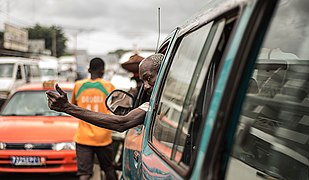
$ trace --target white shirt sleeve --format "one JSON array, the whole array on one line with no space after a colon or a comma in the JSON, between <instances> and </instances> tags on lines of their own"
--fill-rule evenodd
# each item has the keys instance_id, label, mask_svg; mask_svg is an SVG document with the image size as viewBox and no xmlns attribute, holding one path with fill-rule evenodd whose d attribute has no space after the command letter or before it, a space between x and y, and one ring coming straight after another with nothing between
<instances>
[{"instance_id":1,"label":"white shirt sleeve","mask_svg":"<svg viewBox=\"0 0 309 180\"><path fill-rule=\"evenodd\" d=\"M140 108L142 110L147 112L149 107L149 102L146 102L144 103L137 108Z\"/></svg>"}]
</instances>

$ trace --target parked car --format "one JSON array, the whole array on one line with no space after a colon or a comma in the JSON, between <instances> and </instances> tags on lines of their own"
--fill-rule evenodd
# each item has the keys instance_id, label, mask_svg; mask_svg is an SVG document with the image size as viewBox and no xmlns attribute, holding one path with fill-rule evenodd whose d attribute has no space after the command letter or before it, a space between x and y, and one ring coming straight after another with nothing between
<instances>
[{"instance_id":1,"label":"parked car","mask_svg":"<svg viewBox=\"0 0 309 180\"><path fill-rule=\"evenodd\" d=\"M308 0L239 0L233 1L225 0L209 1L202 10L171 33L161 45L159 52L165 54L150 100L150 106L143 124L129 130L124 143L123 179L244 179L275 179L308 180L309 174L309 43ZM135 107L144 102L135 102Z\"/></svg>"},{"instance_id":2,"label":"parked car","mask_svg":"<svg viewBox=\"0 0 309 180\"><path fill-rule=\"evenodd\" d=\"M77 170L75 147L73 140L74 135L78 125L78 120L66 114L53 111L48 108L45 91L55 88L52 81L41 83L32 83L24 85L17 89L15 93L6 101L1 111L0 115L0 173L53 173L76 172ZM67 91L70 96L74 86L74 83L59 83Z\"/></svg>"}]
</instances>

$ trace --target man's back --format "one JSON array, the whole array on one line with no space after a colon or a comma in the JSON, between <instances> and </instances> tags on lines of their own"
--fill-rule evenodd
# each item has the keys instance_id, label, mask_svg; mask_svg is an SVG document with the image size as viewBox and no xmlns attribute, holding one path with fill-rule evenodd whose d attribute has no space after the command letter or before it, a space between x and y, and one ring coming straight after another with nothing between
<instances>
[{"instance_id":1,"label":"man's back","mask_svg":"<svg viewBox=\"0 0 309 180\"><path fill-rule=\"evenodd\" d=\"M86 79L82 80L76 82L72 95L72 103L77 105L80 107L93 111L105 113L109 113L105 105L105 100L107 96L111 91L115 89L111 83L100 78L93 79L95 80L90 79ZM85 122L80 120L79 125L76 133L75 140L78 143L86 145L97 146L104 146L112 143L112 138L111 131L106 129L101 128Z\"/></svg>"}]
</instances>

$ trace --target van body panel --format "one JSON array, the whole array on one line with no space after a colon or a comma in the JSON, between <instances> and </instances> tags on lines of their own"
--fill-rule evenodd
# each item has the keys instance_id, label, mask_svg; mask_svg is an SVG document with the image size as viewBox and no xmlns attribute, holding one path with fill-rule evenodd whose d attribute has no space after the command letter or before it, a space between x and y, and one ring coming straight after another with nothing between
<instances>
[{"instance_id":1,"label":"van body panel","mask_svg":"<svg viewBox=\"0 0 309 180\"><path fill-rule=\"evenodd\" d=\"M11 78L1 78L0 80L1 82L0 91L9 91L11 88L13 84L13 82Z\"/></svg>"},{"instance_id":2,"label":"van body panel","mask_svg":"<svg viewBox=\"0 0 309 180\"><path fill-rule=\"evenodd\" d=\"M16 89L17 88L27 83L32 82L40 82L41 78L40 79L39 65L37 60L29 58L13 57L0 57L0 66L3 65L8 64L12 64L13 66L12 76L8 77L4 77L4 78L0 77L0 81L2 92L5 92L7 95L4 99L6 99L10 93L11 95Z\"/></svg>"}]
</instances>

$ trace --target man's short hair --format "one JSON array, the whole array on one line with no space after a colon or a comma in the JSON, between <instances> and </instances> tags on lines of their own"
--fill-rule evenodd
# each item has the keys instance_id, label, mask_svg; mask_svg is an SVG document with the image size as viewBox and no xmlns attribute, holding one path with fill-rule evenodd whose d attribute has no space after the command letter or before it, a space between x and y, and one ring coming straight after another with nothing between
<instances>
[{"instance_id":1,"label":"man's short hair","mask_svg":"<svg viewBox=\"0 0 309 180\"><path fill-rule=\"evenodd\" d=\"M160 53L156 53L156 54L151 55L144 59L144 60L151 61L152 63L152 65L153 71L154 69L157 73L159 71L161 64L163 60L164 55Z\"/></svg>"},{"instance_id":2,"label":"man's short hair","mask_svg":"<svg viewBox=\"0 0 309 180\"><path fill-rule=\"evenodd\" d=\"M104 70L105 68L105 62L100 58L96 57L96 58L91 59L89 67L89 69L93 71L97 71Z\"/></svg>"}]
</instances>

